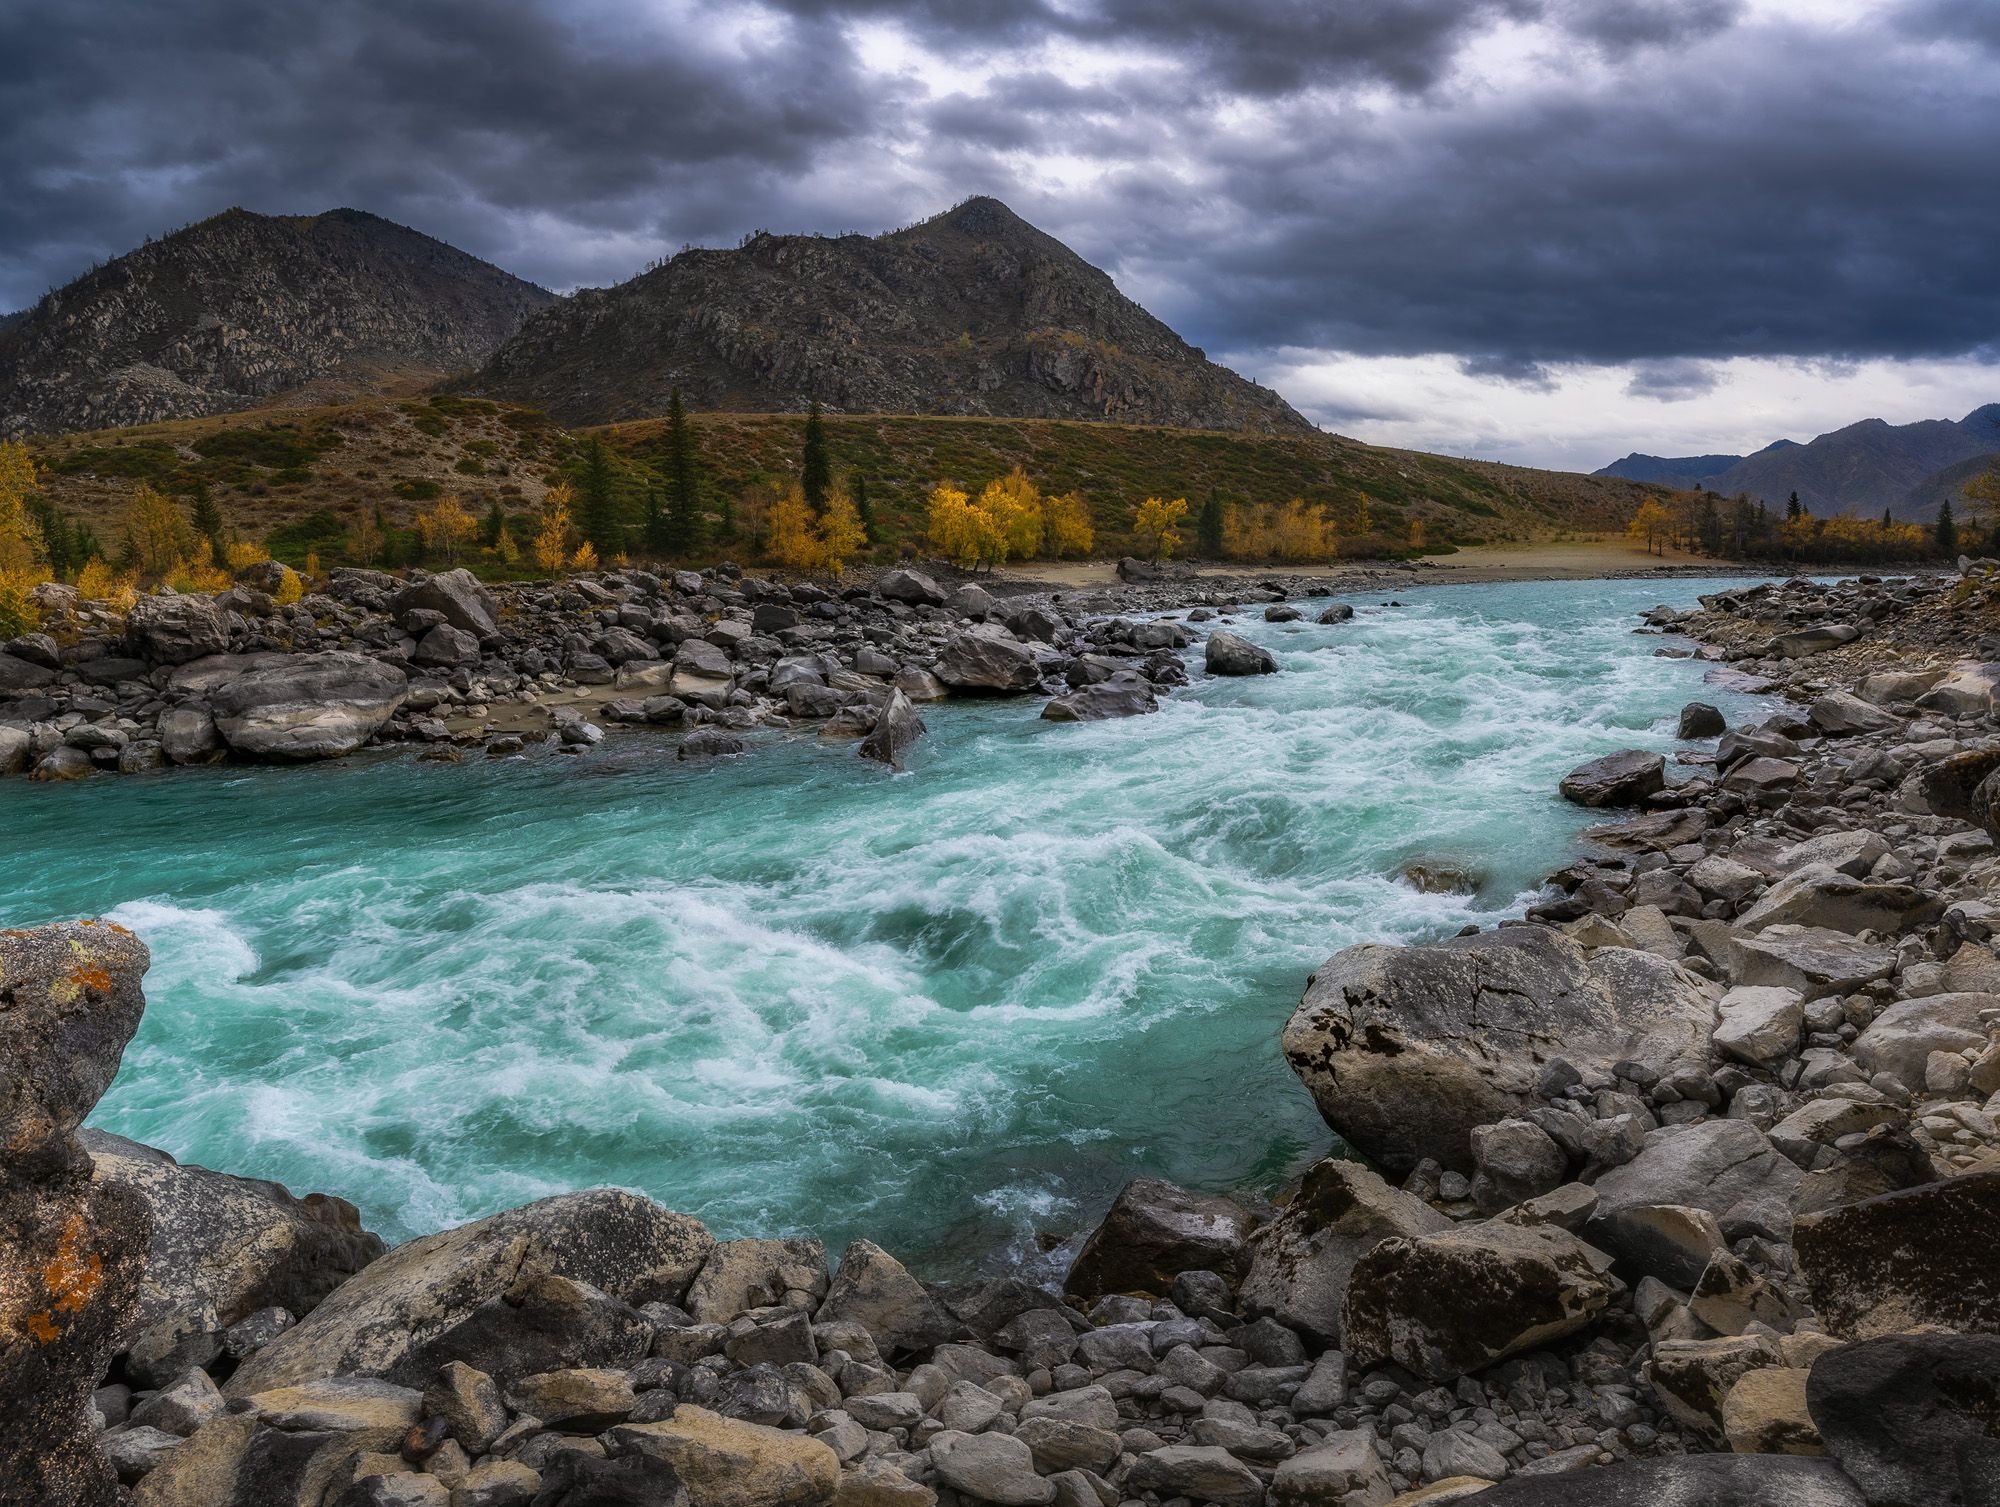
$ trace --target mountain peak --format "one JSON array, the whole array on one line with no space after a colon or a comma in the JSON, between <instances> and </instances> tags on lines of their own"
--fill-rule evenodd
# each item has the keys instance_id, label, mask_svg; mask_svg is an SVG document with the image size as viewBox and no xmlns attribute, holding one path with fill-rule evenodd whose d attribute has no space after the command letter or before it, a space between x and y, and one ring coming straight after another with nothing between
<instances>
[{"instance_id":1,"label":"mountain peak","mask_svg":"<svg viewBox=\"0 0 2000 1507\"><path fill-rule=\"evenodd\" d=\"M874 237L758 236L738 248L680 255L628 283L556 305L524 327L469 384L473 390L542 408L563 423L584 424L656 416L677 387L692 406L723 411L791 411L816 401L835 411L1086 419L1267 432L1311 432L1311 426L1276 395L1220 367L1118 291L1107 275L991 197L975 196L913 226Z\"/></svg>"}]
</instances>

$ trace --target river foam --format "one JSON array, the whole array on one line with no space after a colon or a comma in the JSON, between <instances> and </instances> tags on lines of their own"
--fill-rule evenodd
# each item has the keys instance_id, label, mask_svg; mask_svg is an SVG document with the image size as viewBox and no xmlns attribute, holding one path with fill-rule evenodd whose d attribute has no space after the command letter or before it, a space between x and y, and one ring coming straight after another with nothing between
<instances>
[{"instance_id":1,"label":"river foam","mask_svg":"<svg viewBox=\"0 0 2000 1507\"><path fill-rule=\"evenodd\" d=\"M796 735L716 768L675 764L667 740L615 737L594 756L428 766L396 758L0 790L12 861L0 904L9 925L109 912L154 947L146 1020L94 1122L201 1163L351 1197L374 1227L401 1238L570 1187L606 1182L642 1190L729 1233L866 1234L948 1270L1089 1222L1127 1177L1149 1171L1199 1186L1275 1186L1331 1140L1277 1054L1277 1035L1311 968L1349 942L1433 937L1507 915L1592 817L1555 799L1555 780L1579 760L1626 745L1670 746L1678 707L1699 695L1740 719L1755 703L1703 685L1701 664L1655 657L1631 614L1659 600L1690 603L1700 582L1457 587L1411 594L1402 608L1358 598L1352 624L1234 625L1276 653L1278 676L1196 682L1148 718L1084 726L1040 723L1033 700L936 706L904 776L854 758L852 744ZM1476 894L1423 894L1395 876L1418 860L1479 875Z\"/></svg>"}]
</instances>

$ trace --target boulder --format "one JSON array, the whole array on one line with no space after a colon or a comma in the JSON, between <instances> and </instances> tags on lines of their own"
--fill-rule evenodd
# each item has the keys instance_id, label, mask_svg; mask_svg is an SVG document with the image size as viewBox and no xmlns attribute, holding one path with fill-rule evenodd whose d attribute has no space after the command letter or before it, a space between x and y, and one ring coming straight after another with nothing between
<instances>
[{"instance_id":1,"label":"boulder","mask_svg":"<svg viewBox=\"0 0 2000 1507\"><path fill-rule=\"evenodd\" d=\"M1481 1492L1472 1499L1480 1507L1870 1507L1853 1485L1832 1462L1785 1456L1719 1455L1684 1455L1625 1462L1585 1471L1517 1477Z\"/></svg>"},{"instance_id":2,"label":"boulder","mask_svg":"<svg viewBox=\"0 0 2000 1507\"><path fill-rule=\"evenodd\" d=\"M410 611L433 611L442 614L446 624L483 641L494 636L498 628L497 604L492 594L469 570L461 567L412 581L394 593L387 603L388 614L399 619Z\"/></svg>"},{"instance_id":3,"label":"boulder","mask_svg":"<svg viewBox=\"0 0 2000 1507\"><path fill-rule=\"evenodd\" d=\"M1313 620L1319 625L1335 625L1353 620L1356 612L1352 605L1341 603L1335 603L1322 610Z\"/></svg>"},{"instance_id":4,"label":"boulder","mask_svg":"<svg viewBox=\"0 0 2000 1507\"><path fill-rule=\"evenodd\" d=\"M748 1310L783 1305L812 1309L825 1297L829 1284L826 1253L821 1241L811 1238L743 1239L718 1243L688 1290L685 1306L699 1323L727 1323Z\"/></svg>"},{"instance_id":5,"label":"boulder","mask_svg":"<svg viewBox=\"0 0 2000 1507\"><path fill-rule=\"evenodd\" d=\"M689 638L682 641L676 650L674 661L676 680L683 677L708 681L729 681L734 674L734 664L726 652L716 644L700 638Z\"/></svg>"},{"instance_id":6,"label":"boulder","mask_svg":"<svg viewBox=\"0 0 2000 1507\"><path fill-rule=\"evenodd\" d=\"M1344 1344L1349 1357L1367 1365L1391 1360L1431 1380L1448 1381L1588 1328L1605 1308L1617 1287L1580 1239L1556 1226L1488 1222L1414 1238L1394 1236L1379 1243L1354 1265L1343 1313Z\"/></svg>"},{"instance_id":7,"label":"boulder","mask_svg":"<svg viewBox=\"0 0 2000 1507\"><path fill-rule=\"evenodd\" d=\"M1761 1131L1747 1120L1722 1118L1662 1127L1647 1134L1637 1157L1602 1174L1594 1185L1599 1197L1597 1211L1586 1231L1590 1237L1618 1255L1640 1261L1639 1235L1622 1224L1620 1216L1628 1210L1656 1206L1678 1206L1707 1210L1721 1221L1726 1235L1734 1218L1787 1218L1787 1200L1800 1179L1799 1169L1776 1149Z\"/></svg>"},{"instance_id":8,"label":"boulder","mask_svg":"<svg viewBox=\"0 0 2000 1507\"><path fill-rule=\"evenodd\" d=\"M1773 925L1753 935L1731 935L1727 944L1732 964L1730 975L1737 984L1778 986L1792 989L1811 999L1830 993L1847 993L1890 974L1896 962L1893 950L1832 929L1786 924Z\"/></svg>"},{"instance_id":9,"label":"boulder","mask_svg":"<svg viewBox=\"0 0 2000 1507\"><path fill-rule=\"evenodd\" d=\"M950 611L965 618L981 621L998 614L998 605L994 597L984 588L974 583L968 582L957 588L951 595L947 604Z\"/></svg>"},{"instance_id":10,"label":"boulder","mask_svg":"<svg viewBox=\"0 0 2000 1507\"><path fill-rule=\"evenodd\" d=\"M817 1438L719 1415L701 1407L683 1404L664 1421L620 1424L609 1432L608 1445L619 1456L644 1456L670 1464L694 1507L827 1507L840 1481L840 1463L832 1448ZM594 1501L653 1501L648 1498L590 1498Z\"/></svg>"},{"instance_id":11,"label":"boulder","mask_svg":"<svg viewBox=\"0 0 2000 1507\"><path fill-rule=\"evenodd\" d=\"M1034 651L1029 645L998 628L984 625L954 635L947 643L936 665L937 678L955 691L982 693L1013 693L1037 689L1042 675Z\"/></svg>"},{"instance_id":12,"label":"boulder","mask_svg":"<svg viewBox=\"0 0 2000 1507\"><path fill-rule=\"evenodd\" d=\"M237 1396L330 1375L383 1376L397 1372L413 1353L470 1318L475 1311L538 1277L549 1276L596 1288L622 1302L681 1301L715 1244L701 1223L624 1192L597 1189L552 1197L400 1246L346 1282L304 1319L246 1361L230 1380L229 1392Z\"/></svg>"},{"instance_id":13,"label":"boulder","mask_svg":"<svg viewBox=\"0 0 2000 1507\"><path fill-rule=\"evenodd\" d=\"M1718 990L1682 967L1647 953L1608 946L1591 953L1548 927L1520 925L1417 947L1355 946L1338 954L1319 969L1283 1032L1285 1056L1313 1095L1324 1119L1364 1155L1400 1174L1427 1156L1462 1172L1472 1170L1470 1132L1477 1126L1521 1116L1541 1105L1537 1081L1546 1062L1561 1056L1582 1070L1608 1076L1614 1063L1633 1059L1664 1074L1682 1062L1705 1061Z\"/></svg>"},{"instance_id":14,"label":"boulder","mask_svg":"<svg viewBox=\"0 0 2000 1507\"><path fill-rule=\"evenodd\" d=\"M449 669L477 665L480 657L480 641L474 634L447 623L441 623L427 631L418 642L410 657L410 662L418 666Z\"/></svg>"},{"instance_id":15,"label":"boulder","mask_svg":"<svg viewBox=\"0 0 2000 1507\"><path fill-rule=\"evenodd\" d=\"M1983 1048L1989 1038L1979 1018L1982 1012L2000 1010L2000 995L1981 993L1947 993L1896 1002L1885 1008L1854 1042L1851 1050L1856 1063L1869 1074L1887 1072L1912 1089L1922 1087L1928 1054L1939 1051L1957 1053L1967 1048Z\"/></svg>"},{"instance_id":16,"label":"boulder","mask_svg":"<svg viewBox=\"0 0 2000 1507\"><path fill-rule=\"evenodd\" d=\"M1192 1192L1160 1179L1140 1178L1125 1185L1102 1221L1083 1244L1065 1279L1066 1291L1086 1300L1118 1292L1168 1293L1176 1275L1185 1271L1216 1271L1232 1278L1242 1275L1247 1259L1246 1243L1254 1221L1242 1207L1227 1197Z\"/></svg>"},{"instance_id":17,"label":"boulder","mask_svg":"<svg viewBox=\"0 0 2000 1507\"><path fill-rule=\"evenodd\" d=\"M17 774L28 768L32 758L33 740L26 728L0 723L0 777Z\"/></svg>"},{"instance_id":18,"label":"boulder","mask_svg":"<svg viewBox=\"0 0 2000 1507\"><path fill-rule=\"evenodd\" d=\"M1887 731L1900 725L1900 719L1851 693L1836 691L1823 695L1811 703L1807 716L1816 730L1829 737L1850 736Z\"/></svg>"},{"instance_id":19,"label":"boulder","mask_svg":"<svg viewBox=\"0 0 2000 1507\"><path fill-rule=\"evenodd\" d=\"M1815 1456L1823 1454L1822 1444L1807 1407L1807 1369L1795 1367L1769 1367L1746 1372L1729 1391L1722 1408L1722 1427L1730 1448L1738 1454L1786 1454Z\"/></svg>"},{"instance_id":20,"label":"boulder","mask_svg":"<svg viewBox=\"0 0 2000 1507\"><path fill-rule=\"evenodd\" d=\"M1871 1507L1988 1507L2000 1498L2000 1336L1927 1334L1882 1337L1833 1349L1815 1360L1806 1383L1806 1405L1827 1452L1859 1487Z\"/></svg>"},{"instance_id":21,"label":"boulder","mask_svg":"<svg viewBox=\"0 0 2000 1507\"><path fill-rule=\"evenodd\" d=\"M58 676L55 670L10 653L0 652L0 694L35 690L52 685Z\"/></svg>"},{"instance_id":22,"label":"boulder","mask_svg":"<svg viewBox=\"0 0 2000 1507\"><path fill-rule=\"evenodd\" d=\"M1709 703L1692 702L1684 706L1679 716L1676 736L1682 740L1697 740L1720 736L1728 729L1721 710Z\"/></svg>"},{"instance_id":23,"label":"boulder","mask_svg":"<svg viewBox=\"0 0 2000 1507\"><path fill-rule=\"evenodd\" d=\"M1571 770L1559 783L1559 792L1566 799L1576 804L1592 808L1634 806L1666 787L1665 762L1662 755L1642 750L1623 750L1587 762Z\"/></svg>"},{"instance_id":24,"label":"boulder","mask_svg":"<svg viewBox=\"0 0 2000 1507\"><path fill-rule=\"evenodd\" d=\"M1124 1484L1128 1490L1153 1493L1160 1498L1181 1498L1222 1507L1263 1507L1265 1496L1263 1481L1225 1449L1216 1446L1172 1445L1140 1454L1127 1473Z\"/></svg>"},{"instance_id":25,"label":"boulder","mask_svg":"<svg viewBox=\"0 0 2000 1507\"><path fill-rule=\"evenodd\" d=\"M1275 673L1278 667L1274 657L1266 650L1233 633L1218 629L1209 635L1204 649L1204 663L1207 674L1221 676L1245 676Z\"/></svg>"},{"instance_id":26,"label":"boulder","mask_svg":"<svg viewBox=\"0 0 2000 1507\"><path fill-rule=\"evenodd\" d=\"M1341 1314L1353 1268L1364 1255L1389 1236L1417 1237L1450 1229L1453 1222L1419 1198L1395 1188L1358 1162L1328 1157L1310 1168L1291 1202L1259 1239L1240 1297L1247 1312L1269 1315L1291 1328L1335 1346L1341 1343Z\"/></svg>"},{"instance_id":27,"label":"boulder","mask_svg":"<svg viewBox=\"0 0 2000 1507\"><path fill-rule=\"evenodd\" d=\"M1330 1432L1320 1444L1303 1450L1279 1464L1270 1482L1269 1507L1386 1507L1394 1492L1369 1430L1355 1429Z\"/></svg>"},{"instance_id":28,"label":"boulder","mask_svg":"<svg viewBox=\"0 0 2000 1507\"><path fill-rule=\"evenodd\" d=\"M1765 647L1766 656L1782 658L1801 658L1813 656L1853 641L1860 636L1861 630L1852 624L1822 624L1779 635L1770 640Z\"/></svg>"},{"instance_id":29,"label":"boulder","mask_svg":"<svg viewBox=\"0 0 2000 1507\"><path fill-rule=\"evenodd\" d=\"M308 760L341 756L359 748L387 722L405 698L408 683L403 671L356 653L340 651L294 657L282 666L254 670L230 680L214 691L211 704L216 726L232 749L249 756L282 760Z\"/></svg>"},{"instance_id":30,"label":"boulder","mask_svg":"<svg viewBox=\"0 0 2000 1507\"><path fill-rule=\"evenodd\" d=\"M223 613L206 595L143 595L134 604L126 620L125 641L129 652L151 664L178 665L227 650L228 644L227 622Z\"/></svg>"},{"instance_id":31,"label":"boulder","mask_svg":"<svg viewBox=\"0 0 2000 1507\"><path fill-rule=\"evenodd\" d=\"M1721 1055L1742 1063L1770 1071L1798 1048L1803 1021L1803 999L1796 990L1772 986L1739 986L1726 991L1718 1005L1718 1023L1712 1042Z\"/></svg>"},{"instance_id":32,"label":"boulder","mask_svg":"<svg viewBox=\"0 0 2000 1507\"><path fill-rule=\"evenodd\" d=\"M91 1400L136 1312L151 1222L144 1200L125 1187L92 1181L90 1158L75 1133L111 1082L145 1008L140 981L150 959L144 944L122 928L100 921L0 932L0 1398L5 1399L6 1423L0 1430L0 1501L48 1507L109 1507L120 1498L117 1475L99 1447Z\"/></svg>"},{"instance_id":33,"label":"boulder","mask_svg":"<svg viewBox=\"0 0 2000 1507\"><path fill-rule=\"evenodd\" d=\"M1990 709L1995 686L2000 683L2000 665L1965 662L1955 665L1952 670L1916 699L1916 705L1923 710L1938 712L1954 717L1984 716Z\"/></svg>"},{"instance_id":34,"label":"boulder","mask_svg":"<svg viewBox=\"0 0 2000 1507\"><path fill-rule=\"evenodd\" d=\"M1819 863L1854 878L1865 878L1882 856L1891 851L1891 844L1879 834L1863 829L1822 833L1786 848L1778 854L1778 863L1785 870L1793 872Z\"/></svg>"},{"instance_id":35,"label":"boulder","mask_svg":"<svg viewBox=\"0 0 2000 1507\"><path fill-rule=\"evenodd\" d=\"M1043 719L1064 722L1106 720L1158 712L1159 703L1151 685L1139 675L1128 672L1117 674L1103 681L1083 686L1047 702L1041 714Z\"/></svg>"},{"instance_id":36,"label":"boulder","mask_svg":"<svg viewBox=\"0 0 2000 1507\"><path fill-rule=\"evenodd\" d=\"M1709 1338L1656 1338L1645 1374L1664 1410L1686 1430L1713 1448L1725 1448L1727 1443L1723 1417L1727 1396L1747 1373L1783 1365L1784 1355L1774 1335L1755 1334Z\"/></svg>"},{"instance_id":37,"label":"boulder","mask_svg":"<svg viewBox=\"0 0 2000 1507\"><path fill-rule=\"evenodd\" d=\"M1591 1233L1601 1246L1614 1252L1631 1270L1677 1289L1693 1289L1716 1256L1728 1250L1716 1214L1709 1209L1679 1204L1627 1204L1611 1209Z\"/></svg>"},{"instance_id":38,"label":"boulder","mask_svg":"<svg viewBox=\"0 0 2000 1507\"><path fill-rule=\"evenodd\" d=\"M179 1163L167 1153L101 1131L84 1130L80 1138L92 1157L96 1181L128 1188L142 1197L154 1221L133 1329L135 1348L142 1339L164 1352L180 1337L221 1331L263 1309L280 1308L295 1316L310 1312L331 1291L387 1250L381 1238L363 1229L356 1208L344 1200L315 1193L299 1199L277 1183L237 1177Z\"/></svg>"},{"instance_id":39,"label":"boulder","mask_svg":"<svg viewBox=\"0 0 2000 1507\"><path fill-rule=\"evenodd\" d=\"M859 747L859 756L883 763L896 770L903 767L903 754L927 729L907 694L899 687L892 689L871 731L862 740Z\"/></svg>"},{"instance_id":40,"label":"boulder","mask_svg":"<svg viewBox=\"0 0 2000 1507\"><path fill-rule=\"evenodd\" d=\"M212 763L224 756L225 746L212 716L206 708L198 705L186 704L162 711L158 724L162 754L170 762L179 766Z\"/></svg>"},{"instance_id":41,"label":"boulder","mask_svg":"<svg viewBox=\"0 0 2000 1507\"><path fill-rule=\"evenodd\" d=\"M1915 788L1916 806L1934 815L1970 821L1978 820L1973 808L1973 798L1981 785L2000 765L2000 748L1978 748L1950 755L1920 769L1911 777Z\"/></svg>"},{"instance_id":42,"label":"boulder","mask_svg":"<svg viewBox=\"0 0 2000 1507\"><path fill-rule=\"evenodd\" d=\"M1055 1487L1037 1474L1029 1445L1005 1433L969 1434L946 1430L931 1439L930 1456L939 1481L975 1502L996 1504L1000 1507L1044 1507L1055 1500Z\"/></svg>"},{"instance_id":43,"label":"boulder","mask_svg":"<svg viewBox=\"0 0 2000 1507\"><path fill-rule=\"evenodd\" d=\"M919 571L899 568L886 571L876 582L875 590L878 597L911 605L943 606L947 599L946 594L931 576Z\"/></svg>"},{"instance_id":44,"label":"boulder","mask_svg":"<svg viewBox=\"0 0 2000 1507\"><path fill-rule=\"evenodd\" d=\"M2000 1250L1993 1237L2000 1224L2000 1170L1956 1177L1882 1195L1797 1219L1794 1235L1796 1264L1805 1292L1829 1332L1863 1339L1928 1324L2000 1335Z\"/></svg>"},{"instance_id":45,"label":"boulder","mask_svg":"<svg viewBox=\"0 0 2000 1507\"><path fill-rule=\"evenodd\" d=\"M817 1325L833 1322L855 1323L867 1330L883 1354L922 1351L961 1336L964 1327L890 1254L870 1241L856 1240L848 1246L812 1321Z\"/></svg>"},{"instance_id":46,"label":"boulder","mask_svg":"<svg viewBox=\"0 0 2000 1507\"><path fill-rule=\"evenodd\" d=\"M1751 757L1734 764L1723 777L1722 785L1725 790L1755 797L1770 795L1796 784L1801 772L1801 766L1793 760L1759 757Z\"/></svg>"},{"instance_id":47,"label":"boulder","mask_svg":"<svg viewBox=\"0 0 2000 1507\"><path fill-rule=\"evenodd\" d=\"M1745 932L1758 932L1775 925L1795 925L1851 933L1870 930L1898 934L1929 923L1943 911L1939 897L1905 883L1877 883L1854 878L1826 864L1809 864L1777 881L1734 923Z\"/></svg>"},{"instance_id":48,"label":"boulder","mask_svg":"<svg viewBox=\"0 0 2000 1507\"><path fill-rule=\"evenodd\" d=\"M1484 1212L1492 1213L1556 1189L1566 1181L1568 1156L1546 1131L1531 1121L1511 1118L1471 1130L1472 1154L1476 1169L1472 1189L1475 1202Z\"/></svg>"}]
</instances>

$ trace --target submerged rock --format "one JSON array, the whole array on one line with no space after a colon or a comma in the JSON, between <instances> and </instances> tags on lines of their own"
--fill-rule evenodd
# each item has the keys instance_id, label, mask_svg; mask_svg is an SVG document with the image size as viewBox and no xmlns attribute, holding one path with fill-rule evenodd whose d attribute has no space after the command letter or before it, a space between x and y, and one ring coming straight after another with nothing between
<instances>
[{"instance_id":1,"label":"submerged rock","mask_svg":"<svg viewBox=\"0 0 2000 1507\"><path fill-rule=\"evenodd\" d=\"M1642 750L1625 750L1589 761L1573 769L1560 781L1559 792L1566 800L1587 807L1636 806L1647 797L1664 789L1666 784L1663 755Z\"/></svg>"}]
</instances>

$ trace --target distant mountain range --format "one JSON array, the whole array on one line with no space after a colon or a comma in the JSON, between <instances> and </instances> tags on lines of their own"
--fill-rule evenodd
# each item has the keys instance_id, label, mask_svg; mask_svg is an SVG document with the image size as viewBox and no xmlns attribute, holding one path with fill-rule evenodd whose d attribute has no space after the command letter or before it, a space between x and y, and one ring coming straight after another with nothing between
<instances>
[{"instance_id":1,"label":"distant mountain range","mask_svg":"<svg viewBox=\"0 0 2000 1507\"><path fill-rule=\"evenodd\" d=\"M1592 474L1681 488L1699 486L1726 495L1743 494L1782 506L1794 491L1810 510L1823 516L1843 513L1876 514L1885 509L1900 519L1927 519L2000 452L2000 403L1984 405L1959 420L1926 420L1897 426L1870 418L1802 443L1782 439L1748 456L1718 455L1665 458L1634 453Z\"/></svg>"},{"instance_id":2,"label":"distant mountain range","mask_svg":"<svg viewBox=\"0 0 2000 1507\"><path fill-rule=\"evenodd\" d=\"M425 384L484 360L555 295L432 238L368 213L346 209L310 216L263 216L236 208L149 243L88 273L0 324L0 433L72 431L195 417L247 408L319 382L343 393Z\"/></svg>"},{"instance_id":3,"label":"distant mountain range","mask_svg":"<svg viewBox=\"0 0 2000 1507\"><path fill-rule=\"evenodd\" d=\"M1279 396L1217 365L1117 290L1110 277L991 198L975 198L911 228L878 236L755 236L735 250L689 250L619 286L561 298L418 232L355 210L282 218L231 210L123 255L0 322L0 434L68 432L228 413L303 394L335 399L439 384L537 406L569 425L660 415L676 385L699 410L802 411L813 399L838 412L1090 419L1276 434L1316 432Z\"/></svg>"}]
</instances>

